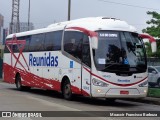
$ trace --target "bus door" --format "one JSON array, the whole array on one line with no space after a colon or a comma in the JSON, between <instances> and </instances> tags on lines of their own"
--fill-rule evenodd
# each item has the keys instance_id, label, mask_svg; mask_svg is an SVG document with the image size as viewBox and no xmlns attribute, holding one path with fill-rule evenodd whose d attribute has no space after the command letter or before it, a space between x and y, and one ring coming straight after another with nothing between
<instances>
[{"instance_id":1,"label":"bus door","mask_svg":"<svg viewBox=\"0 0 160 120\"><path fill-rule=\"evenodd\" d=\"M66 66L67 69L63 69L63 72L64 70L66 74L67 73L70 77L70 82L72 86L72 92L76 94L81 94L81 90L82 82L81 84L82 78L82 69L81 71L82 65L82 46L83 36L82 32L74 31L65 31L64 36L64 52L65 50L64 54L67 58L66 57L66 62L62 62L64 68ZM66 64L68 61L69 65L67 68Z\"/></svg>"},{"instance_id":2,"label":"bus door","mask_svg":"<svg viewBox=\"0 0 160 120\"><path fill-rule=\"evenodd\" d=\"M89 40L88 36L82 33L76 32L75 31L74 35L78 37L76 37L75 47L76 45L76 50L74 51L76 51L74 56L78 59L74 61L73 68L73 81L72 81L77 88L78 88L80 89L76 91L76 93L81 94L85 96L86 96L90 95L91 83L91 75L89 71L91 71L91 67L90 52ZM70 66L72 66L72 63L70 63Z\"/></svg>"},{"instance_id":3,"label":"bus door","mask_svg":"<svg viewBox=\"0 0 160 120\"><path fill-rule=\"evenodd\" d=\"M82 90L82 94L85 96L86 96L90 95L91 91L90 93L91 89L91 73L90 75L91 67L91 61L90 52L90 48L89 39L87 35L84 35L83 39L82 48L82 70L81 68L82 72L82 88L81 86Z\"/></svg>"},{"instance_id":4,"label":"bus door","mask_svg":"<svg viewBox=\"0 0 160 120\"><path fill-rule=\"evenodd\" d=\"M90 73L85 70L88 69L90 70L91 63L90 60L90 53L89 40L88 36L81 32L75 31L65 31L64 38L64 50L66 53L67 51L66 56L71 59L69 59L67 60L66 58L66 62L69 60L69 65L68 73L72 78L70 82L71 82L72 88L72 92L78 94L82 94L87 95L83 93L90 93Z\"/></svg>"}]
</instances>

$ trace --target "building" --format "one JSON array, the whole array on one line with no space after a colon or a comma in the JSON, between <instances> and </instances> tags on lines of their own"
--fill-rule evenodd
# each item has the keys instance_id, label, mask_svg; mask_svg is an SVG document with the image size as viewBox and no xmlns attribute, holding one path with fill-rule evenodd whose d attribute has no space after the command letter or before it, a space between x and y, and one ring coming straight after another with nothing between
<instances>
[{"instance_id":1,"label":"building","mask_svg":"<svg viewBox=\"0 0 160 120\"><path fill-rule=\"evenodd\" d=\"M3 15L0 14L0 44L2 44L3 38L3 31L4 19Z\"/></svg>"},{"instance_id":2,"label":"building","mask_svg":"<svg viewBox=\"0 0 160 120\"><path fill-rule=\"evenodd\" d=\"M29 25L29 29L28 28L28 22L20 22L20 32L28 31L28 30L33 30L34 28L34 27L33 23L30 23ZM16 23L13 23L13 33L16 33ZM11 24L10 23L10 25L11 25Z\"/></svg>"},{"instance_id":3,"label":"building","mask_svg":"<svg viewBox=\"0 0 160 120\"><path fill-rule=\"evenodd\" d=\"M4 22L4 18L0 13L0 26L3 26Z\"/></svg>"},{"instance_id":4,"label":"building","mask_svg":"<svg viewBox=\"0 0 160 120\"><path fill-rule=\"evenodd\" d=\"M3 34L4 30L3 32L4 28L3 30L4 23L4 19L3 15L0 14L0 78L2 78L2 73L3 59L3 53L4 49L3 40L4 42L3 36L4 38Z\"/></svg>"},{"instance_id":5,"label":"building","mask_svg":"<svg viewBox=\"0 0 160 120\"><path fill-rule=\"evenodd\" d=\"M28 23L26 22L20 22L20 32L28 31L28 30L33 30L34 28L34 27L33 23L30 23L29 25L29 29L28 28Z\"/></svg>"}]
</instances>

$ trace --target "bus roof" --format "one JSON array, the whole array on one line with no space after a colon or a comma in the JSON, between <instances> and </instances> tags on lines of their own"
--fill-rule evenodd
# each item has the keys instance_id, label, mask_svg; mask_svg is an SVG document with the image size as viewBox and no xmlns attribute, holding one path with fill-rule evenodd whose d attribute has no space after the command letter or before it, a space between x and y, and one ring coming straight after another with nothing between
<instances>
[{"instance_id":1,"label":"bus roof","mask_svg":"<svg viewBox=\"0 0 160 120\"><path fill-rule=\"evenodd\" d=\"M63 22L52 24L45 28L29 31L18 33L16 33L16 35L17 37L29 35L42 33L47 32L59 30L63 30L66 26L66 28L75 27L81 27L92 31L103 30L112 30L123 31L136 32L137 30L132 26L128 24L124 21L114 18L102 17L90 17L88 18L83 18L69 21ZM12 38L13 36L13 34L12 34L8 36L6 37L8 38Z\"/></svg>"},{"instance_id":2,"label":"bus roof","mask_svg":"<svg viewBox=\"0 0 160 120\"><path fill-rule=\"evenodd\" d=\"M85 28L92 31L103 30L115 30L124 31L137 32L136 28L128 24L124 21L114 18L102 17L91 17L87 18L83 18L70 21L62 22L54 24L48 26L48 28L50 28L54 27L58 25L64 25L68 27L80 27Z\"/></svg>"}]
</instances>

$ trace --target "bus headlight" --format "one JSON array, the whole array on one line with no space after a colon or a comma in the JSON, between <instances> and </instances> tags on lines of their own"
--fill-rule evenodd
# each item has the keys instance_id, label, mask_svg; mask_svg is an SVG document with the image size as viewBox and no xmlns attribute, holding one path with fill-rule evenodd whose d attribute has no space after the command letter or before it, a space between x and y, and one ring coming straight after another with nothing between
<instances>
[{"instance_id":1,"label":"bus headlight","mask_svg":"<svg viewBox=\"0 0 160 120\"><path fill-rule=\"evenodd\" d=\"M104 87L108 87L108 84L99 80L98 80L94 78L92 79L93 85L98 86Z\"/></svg>"},{"instance_id":2,"label":"bus headlight","mask_svg":"<svg viewBox=\"0 0 160 120\"><path fill-rule=\"evenodd\" d=\"M148 81L146 81L140 84L139 83L139 87L147 87L148 85Z\"/></svg>"}]
</instances>

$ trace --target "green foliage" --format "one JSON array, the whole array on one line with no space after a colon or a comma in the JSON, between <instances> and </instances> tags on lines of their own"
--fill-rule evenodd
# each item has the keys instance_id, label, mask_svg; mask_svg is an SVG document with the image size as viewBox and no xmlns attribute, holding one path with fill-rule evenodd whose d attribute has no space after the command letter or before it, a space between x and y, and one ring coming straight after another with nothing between
<instances>
[{"instance_id":1,"label":"green foliage","mask_svg":"<svg viewBox=\"0 0 160 120\"><path fill-rule=\"evenodd\" d=\"M160 41L157 41L157 49L156 56L160 58Z\"/></svg>"},{"instance_id":2,"label":"green foliage","mask_svg":"<svg viewBox=\"0 0 160 120\"><path fill-rule=\"evenodd\" d=\"M154 53L152 53L151 46L151 44L147 42L146 41L145 45L147 57L158 57L158 51Z\"/></svg>"},{"instance_id":3,"label":"green foliage","mask_svg":"<svg viewBox=\"0 0 160 120\"><path fill-rule=\"evenodd\" d=\"M147 14L152 16L152 19L146 22L149 26L150 27L146 27L148 28L142 30L143 33L147 33L153 36L154 37L159 37L160 39L160 14L154 11L153 12L149 11L148 10ZM151 47L150 43L145 43L147 56L150 57L160 57L160 42L157 41L157 51L156 53L152 53L151 48Z\"/></svg>"},{"instance_id":4,"label":"green foliage","mask_svg":"<svg viewBox=\"0 0 160 120\"><path fill-rule=\"evenodd\" d=\"M150 43L146 42L145 45L147 57L151 57L152 56L151 45Z\"/></svg>"},{"instance_id":5,"label":"green foliage","mask_svg":"<svg viewBox=\"0 0 160 120\"><path fill-rule=\"evenodd\" d=\"M159 97L160 99L160 89L158 88L149 88L148 92L148 96L151 97Z\"/></svg>"},{"instance_id":6,"label":"green foliage","mask_svg":"<svg viewBox=\"0 0 160 120\"><path fill-rule=\"evenodd\" d=\"M151 44L147 42L145 44L146 51L147 57L159 57L160 59L160 41L157 41L157 52L153 53L152 52L151 48Z\"/></svg>"},{"instance_id":7,"label":"green foliage","mask_svg":"<svg viewBox=\"0 0 160 120\"><path fill-rule=\"evenodd\" d=\"M155 37L160 37L160 14L154 11L153 12L149 11L147 13L148 15L152 15L152 19L146 22L149 26L150 24L150 27L146 27L148 28L142 30L143 33L147 33Z\"/></svg>"}]
</instances>

